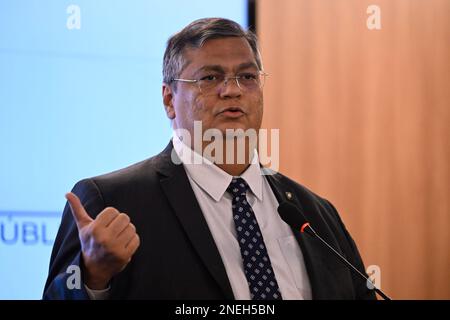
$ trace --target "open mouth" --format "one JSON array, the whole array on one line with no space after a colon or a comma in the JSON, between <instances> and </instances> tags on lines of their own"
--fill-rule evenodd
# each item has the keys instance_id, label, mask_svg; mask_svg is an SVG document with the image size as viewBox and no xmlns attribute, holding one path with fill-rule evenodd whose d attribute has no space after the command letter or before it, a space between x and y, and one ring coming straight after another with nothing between
<instances>
[{"instance_id":1,"label":"open mouth","mask_svg":"<svg viewBox=\"0 0 450 320\"><path fill-rule=\"evenodd\" d=\"M245 114L244 113L242 109L238 107L229 107L231 108L227 108L220 112L219 114L227 117L236 118L241 116Z\"/></svg>"}]
</instances>

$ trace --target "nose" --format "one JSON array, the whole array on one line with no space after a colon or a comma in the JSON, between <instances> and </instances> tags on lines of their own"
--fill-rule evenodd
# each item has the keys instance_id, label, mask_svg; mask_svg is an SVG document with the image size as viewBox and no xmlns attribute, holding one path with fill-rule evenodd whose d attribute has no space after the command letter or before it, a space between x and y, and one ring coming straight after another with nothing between
<instances>
[{"instance_id":1,"label":"nose","mask_svg":"<svg viewBox=\"0 0 450 320\"><path fill-rule=\"evenodd\" d=\"M220 89L220 95L222 98L233 97L233 98L241 96L242 92L238 82L237 78L232 77L230 78L226 78L223 83L223 84Z\"/></svg>"}]
</instances>

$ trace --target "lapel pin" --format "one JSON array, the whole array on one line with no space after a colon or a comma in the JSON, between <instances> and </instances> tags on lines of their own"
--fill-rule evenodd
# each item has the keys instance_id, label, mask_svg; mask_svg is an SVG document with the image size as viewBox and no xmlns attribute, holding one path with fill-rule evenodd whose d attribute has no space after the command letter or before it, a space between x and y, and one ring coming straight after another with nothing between
<instances>
[{"instance_id":1,"label":"lapel pin","mask_svg":"<svg viewBox=\"0 0 450 320\"><path fill-rule=\"evenodd\" d=\"M290 192L285 192L287 199L290 200L292 199L292 193Z\"/></svg>"}]
</instances>

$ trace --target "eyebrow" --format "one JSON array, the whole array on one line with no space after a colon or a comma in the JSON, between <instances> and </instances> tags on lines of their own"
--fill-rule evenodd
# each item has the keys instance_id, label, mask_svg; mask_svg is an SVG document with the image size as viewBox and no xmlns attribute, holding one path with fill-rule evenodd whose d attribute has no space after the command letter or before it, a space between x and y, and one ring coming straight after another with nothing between
<instances>
[{"instance_id":1,"label":"eyebrow","mask_svg":"<svg viewBox=\"0 0 450 320\"><path fill-rule=\"evenodd\" d=\"M224 68L220 65L205 65L200 68L194 73L194 76L203 71L214 71L218 72L225 73L225 72ZM253 68L258 69L258 68L255 62L246 62L238 65L235 69L238 71L244 69Z\"/></svg>"}]
</instances>

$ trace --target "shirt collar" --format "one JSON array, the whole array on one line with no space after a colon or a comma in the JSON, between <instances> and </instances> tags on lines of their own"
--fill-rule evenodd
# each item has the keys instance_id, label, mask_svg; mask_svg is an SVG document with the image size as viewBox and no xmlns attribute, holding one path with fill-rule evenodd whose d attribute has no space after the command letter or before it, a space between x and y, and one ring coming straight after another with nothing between
<instances>
[{"instance_id":1,"label":"shirt collar","mask_svg":"<svg viewBox=\"0 0 450 320\"><path fill-rule=\"evenodd\" d=\"M174 131L173 138L173 144L175 151L180 159L187 173L196 184L198 185L216 201L221 199L232 180L233 176L227 173L215 165L208 159L194 151L180 140ZM262 194L263 180L261 170L259 164L258 152L255 150L253 160L249 166L240 177L246 181L251 190L258 200L262 201Z\"/></svg>"}]
</instances>

